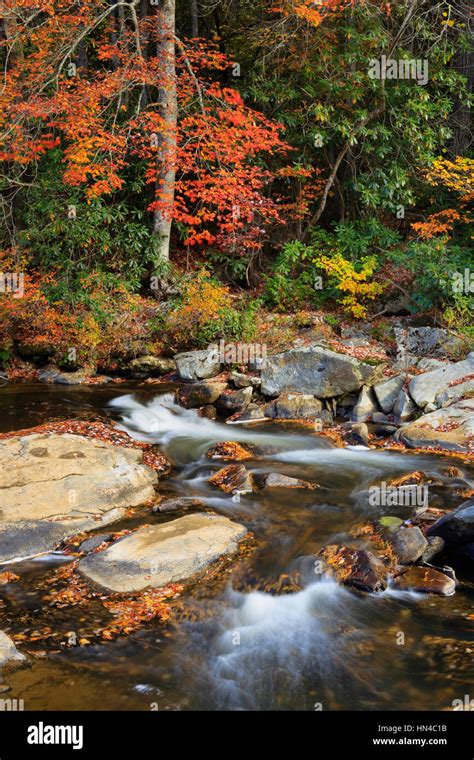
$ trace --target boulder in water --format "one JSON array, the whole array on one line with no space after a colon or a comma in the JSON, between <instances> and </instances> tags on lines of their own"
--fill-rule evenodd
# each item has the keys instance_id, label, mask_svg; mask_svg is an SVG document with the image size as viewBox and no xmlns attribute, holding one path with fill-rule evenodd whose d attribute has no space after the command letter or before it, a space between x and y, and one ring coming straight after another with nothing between
<instances>
[{"instance_id":1,"label":"boulder in water","mask_svg":"<svg viewBox=\"0 0 474 760\"><path fill-rule=\"evenodd\" d=\"M255 458L254 453L247 445L232 441L227 441L225 442L219 442L210 448L207 453L207 457L211 459L215 459L239 461L243 461Z\"/></svg>"},{"instance_id":2,"label":"boulder in water","mask_svg":"<svg viewBox=\"0 0 474 760\"><path fill-rule=\"evenodd\" d=\"M0 486L1 492L0 529L0 561L29 556L55 548L64 539L80 532L98 528L121 518L127 507L141 505L155 496L154 485L158 479L155 471L143 464L143 453L140 449L119 447L97 440L69 434L33 434L0 440Z\"/></svg>"},{"instance_id":3,"label":"boulder in water","mask_svg":"<svg viewBox=\"0 0 474 760\"><path fill-rule=\"evenodd\" d=\"M343 584L352 586L363 591L374 592L383 591L387 585L388 568L384 562L368 551L347 546L331 544L327 546L321 551L321 555L328 567L330 573L334 575L337 581Z\"/></svg>"},{"instance_id":4,"label":"boulder in water","mask_svg":"<svg viewBox=\"0 0 474 760\"><path fill-rule=\"evenodd\" d=\"M226 389L228 385L224 382L219 382L206 381L183 385L176 391L175 398L176 403L185 408L198 408L204 406L213 404Z\"/></svg>"},{"instance_id":5,"label":"boulder in water","mask_svg":"<svg viewBox=\"0 0 474 760\"><path fill-rule=\"evenodd\" d=\"M405 528L401 527L390 537L390 542L399 563L403 565L414 563L419 560L428 546L428 542L421 530L417 527L409 527Z\"/></svg>"},{"instance_id":6,"label":"boulder in water","mask_svg":"<svg viewBox=\"0 0 474 760\"><path fill-rule=\"evenodd\" d=\"M264 478L264 485L265 489L273 489L277 488L292 489L315 489L319 487L317 484L313 484L309 482L277 473L271 473Z\"/></svg>"},{"instance_id":7,"label":"boulder in water","mask_svg":"<svg viewBox=\"0 0 474 760\"><path fill-rule=\"evenodd\" d=\"M266 405L265 410L265 415L270 418L283 419L296 419L312 417L319 417L322 411L322 401L309 394L293 393L295 394L282 394L275 400Z\"/></svg>"},{"instance_id":8,"label":"boulder in water","mask_svg":"<svg viewBox=\"0 0 474 760\"><path fill-rule=\"evenodd\" d=\"M254 490L253 479L252 474L248 471L244 465L229 465L216 473L210 477L208 482L227 493L240 492L238 493L251 492Z\"/></svg>"},{"instance_id":9,"label":"boulder in water","mask_svg":"<svg viewBox=\"0 0 474 760\"><path fill-rule=\"evenodd\" d=\"M239 542L247 533L247 529L223 516L209 513L201 513L186 516L163 524L142 527L120 539L106 549L89 555L79 562L78 569L87 578L114 592L128 593L150 587L161 587L174 582L187 580L223 555L232 555L237 551Z\"/></svg>"},{"instance_id":10,"label":"boulder in water","mask_svg":"<svg viewBox=\"0 0 474 760\"><path fill-rule=\"evenodd\" d=\"M411 566L398 575L394 578L393 585L396 589L410 591L416 591L426 593L432 593L447 596L454 594L456 587L456 581L441 571L431 567L419 566Z\"/></svg>"}]
</instances>

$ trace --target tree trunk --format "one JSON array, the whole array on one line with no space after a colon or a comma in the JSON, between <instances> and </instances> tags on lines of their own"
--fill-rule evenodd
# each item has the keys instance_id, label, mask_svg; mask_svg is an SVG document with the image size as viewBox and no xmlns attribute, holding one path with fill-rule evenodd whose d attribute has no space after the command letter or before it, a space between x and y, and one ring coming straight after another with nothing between
<instances>
[{"instance_id":1,"label":"tree trunk","mask_svg":"<svg viewBox=\"0 0 474 760\"><path fill-rule=\"evenodd\" d=\"M158 109L163 121L163 128L157 138L157 170L156 197L160 207L154 211L153 232L157 239L157 245L159 260L165 262L169 261L170 240L174 202L175 180L177 112L175 41L175 0L161 0L157 10L157 28L159 37L157 45L157 53L162 63L163 80L160 84L158 103Z\"/></svg>"},{"instance_id":2,"label":"tree trunk","mask_svg":"<svg viewBox=\"0 0 474 760\"><path fill-rule=\"evenodd\" d=\"M191 0L191 34L192 38L197 38L199 35L199 31L198 8L198 0Z\"/></svg>"}]
</instances>

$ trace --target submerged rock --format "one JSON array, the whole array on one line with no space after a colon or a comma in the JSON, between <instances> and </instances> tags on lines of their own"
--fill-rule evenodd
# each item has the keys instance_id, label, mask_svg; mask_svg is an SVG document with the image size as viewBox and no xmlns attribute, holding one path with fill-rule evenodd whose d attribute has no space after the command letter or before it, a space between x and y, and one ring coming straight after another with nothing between
<instances>
[{"instance_id":1,"label":"submerged rock","mask_svg":"<svg viewBox=\"0 0 474 760\"><path fill-rule=\"evenodd\" d=\"M219 442L210 448L207 453L207 457L211 459L219 459L226 460L243 461L254 458L255 456L254 452L246 445L231 441Z\"/></svg>"},{"instance_id":2,"label":"submerged rock","mask_svg":"<svg viewBox=\"0 0 474 760\"><path fill-rule=\"evenodd\" d=\"M456 581L444 573L431 567L417 566L412 566L394 578L393 585L396 589L410 591L415 591L449 596L455 593L456 585Z\"/></svg>"},{"instance_id":3,"label":"submerged rock","mask_svg":"<svg viewBox=\"0 0 474 760\"><path fill-rule=\"evenodd\" d=\"M261 392L269 396L276 396L287 392L306 393L321 398L329 398L357 391L364 385L370 385L379 377L379 370L365 363L360 362L352 357L317 346L311 346L291 350L267 358L261 374L262 381Z\"/></svg>"},{"instance_id":4,"label":"submerged rock","mask_svg":"<svg viewBox=\"0 0 474 760\"><path fill-rule=\"evenodd\" d=\"M154 497L157 473L143 463L143 452L139 449L119 447L97 440L70 434L35 434L0 440L0 487L1 491L0 526L0 562L23 556L29 556L55 548L60 541L77 533L100 527L121 518L127 507L140 505Z\"/></svg>"},{"instance_id":5,"label":"submerged rock","mask_svg":"<svg viewBox=\"0 0 474 760\"><path fill-rule=\"evenodd\" d=\"M232 555L238 550L238 542L247 534L247 529L225 517L208 513L188 515L164 524L144 527L120 539L103 551L91 554L79 562L78 571L89 579L112 591L125 593L141 590L148 587L161 587L173 582L187 580L223 555Z\"/></svg>"},{"instance_id":6,"label":"submerged rock","mask_svg":"<svg viewBox=\"0 0 474 760\"><path fill-rule=\"evenodd\" d=\"M333 544L325 547L321 552L322 559L326 562L331 573L335 575L337 581L345 585L350 585L363 591L376 592L383 591L387 585L388 568L381 560L374 556L371 552L342 545Z\"/></svg>"},{"instance_id":7,"label":"submerged rock","mask_svg":"<svg viewBox=\"0 0 474 760\"><path fill-rule=\"evenodd\" d=\"M320 487L315 484L310 483L306 481L276 473L271 473L265 477L264 484L265 489L281 488L290 489L314 489Z\"/></svg>"},{"instance_id":8,"label":"submerged rock","mask_svg":"<svg viewBox=\"0 0 474 760\"><path fill-rule=\"evenodd\" d=\"M153 512L158 513L167 513L190 509L199 509L204 510L207 508L205 502L197 498L189 497L176 497L178 498L167 499L153 506Z\"/></svg>"}]
</instances>

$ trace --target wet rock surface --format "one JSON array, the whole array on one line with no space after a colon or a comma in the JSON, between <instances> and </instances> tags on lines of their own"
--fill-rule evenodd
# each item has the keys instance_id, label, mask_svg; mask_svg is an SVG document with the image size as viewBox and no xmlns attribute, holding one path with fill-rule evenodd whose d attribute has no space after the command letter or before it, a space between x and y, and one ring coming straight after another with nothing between
<instances>
[{"instance_id":1,"label":"wet rock surface","mask_svg":"<svg viewBox=\"0 0 474 760\"><path fill-rule=\"evenodd\" d=\"M223 555L231 555L237 551L238 543L247 533L247 528L224 517L209 513L186 516L160 525L143 527L117 541L106 549L89 555L79 562L78 569L82 575L104 587L116 592L129 592L151 587L160 587L176 581L187 580Z\"/></svg>"},{"instance_id":2,"label":"wet rock surface","mask_svg":"<svg viewBox=\"0 0 474 760\"><path fill-rule=\"evenodd\" d=\"M0 487L2 495L0 514L0 562L19 556L29 556L51 549L68 536L108 524L120 518L126 508L144 503L154 497L157 475L151 468L143 464L143 454L140 450L120 447L74 435L35 434L0 440Z\"/></svg>"}]
</instances>

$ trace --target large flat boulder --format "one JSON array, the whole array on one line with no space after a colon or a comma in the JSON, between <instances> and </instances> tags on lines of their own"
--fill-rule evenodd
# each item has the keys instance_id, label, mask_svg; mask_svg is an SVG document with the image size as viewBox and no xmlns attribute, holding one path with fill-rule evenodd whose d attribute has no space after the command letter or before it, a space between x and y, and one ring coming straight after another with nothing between
<instances>
[{"instance_id":1,"label":"large flat boulder","mask_svg":"<svg viewBox=\"0 0 474 760\"><path fill-rule=\"evenodd\" d=\"M379 370L369 364L360 362L355 358L317 346L310 346L293 350L267 357L261 373L261 389L263 394L270 396L277 396L283 393L297 393L310 394L319 398L329 398L359 390L364 385L372 385L379 377Z\"/></svg>"},{"instance_id":2,"label":"large flat boulder","mask_svg":"<svg viewBox=\"0 0 474 760\"><path fill-rule=\"evenodd\" d=\"M140 505L153 498L157 474L142 462L143 452L139 449L125 448L71 434L34 434L0 440L0 561L29 556L55 548L61 540L76 532L100 527L122 517L127 507Z\"/></svg>"},{"instance_id":3,"label":"large flat boulder","mask_svg":"<svg viewBox=\"0 0 474 760\"><path fill-rule=\"evenodd\" d=\"M403 443L412 448L420 448L438 446L443 449L459 451L469 451L473 444L474 438L474 399L465 399L445 408L434 411L419 418L415 421L405 424L398 430L396 437Z\"/></svg>"},{"instance_id":4,"label":"large flat boulder","mask_svg":"<svg viewBox=\"0 0 474 760\"><path fill-rule=\"evenodd\" d=\"M418 406L423 409L428 407L427 411L433 411L436 405L434 404L436 397L441 395L457 384L471 379L474 372L474 352L471 352L465 360L453 363L448 363L442 367L418 376L414 377L409 384L409 391L411 396Z\"/></svg>"},{"instance_id":5,"label":"large flat boulder","mask_svg":"<svg viewBox=\"0 0 474 760\"><path fill-rule=\"evenodd\" d=\"M158 587L189 578L205 568L222 555L231 555L237 551L238 543L247 533L247 529L225 517L209 513L201 513L183 517L164 524L143 527L119 540L103 551L91 554L79 562L78 569L84 576L110 590L123 593L141 590L148 587Z\"/></svg>"}]
</instances>

